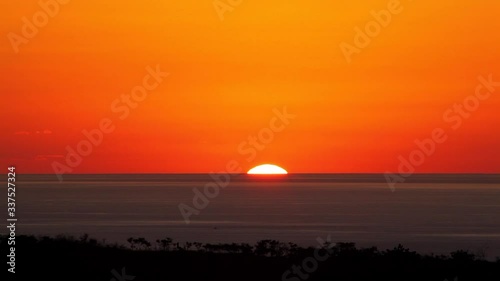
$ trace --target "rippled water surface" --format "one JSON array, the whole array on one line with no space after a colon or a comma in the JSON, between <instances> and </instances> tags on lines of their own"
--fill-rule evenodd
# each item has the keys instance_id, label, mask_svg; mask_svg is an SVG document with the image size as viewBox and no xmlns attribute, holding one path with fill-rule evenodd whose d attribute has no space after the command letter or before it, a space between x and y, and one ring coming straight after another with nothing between
<instances>
[{"instance_id":1,"label":"rippled water surface","mask_svg":"<svg viewBox=\"0 0 500 281\"><path fill-rule=\"evenodd\" d=\"M80 175L66 176L62 184L49 175L18 175L17 190L18 233L31 234L64 234L79 235L85 233L109 241L124 243L129 236L141 236L153 240L167 236L179 241L224 242L254 242L260 239L276 239L314 246L317 237L325 238L330 234L332 241L351 241L363 246L393 247L399 243L421 252L447 253L460 248L478 252L485 252L489 258L500 256L500 175L416 175L397 185L395 192L391 192L382 175L324 175L303 174L273 178L232 175L228 186L220 189L218 195L209 200L208 206L190 217L190 223L186 224L179 209L181 203L193 207L194 187L203 192L204 185L214 181L209 175Z\"/></svg>"}]
</instances>

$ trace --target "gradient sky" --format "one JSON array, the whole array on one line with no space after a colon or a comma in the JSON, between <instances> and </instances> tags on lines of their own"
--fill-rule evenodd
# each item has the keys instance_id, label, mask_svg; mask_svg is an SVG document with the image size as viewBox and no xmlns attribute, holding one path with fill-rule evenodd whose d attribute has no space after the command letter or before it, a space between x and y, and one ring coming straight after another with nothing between
<instances>
[{"instance_id":1,"label":"gradient sky","mask_svg":"<svg viewBox=\"0 0 500 281\"><path fill-rule=\"evenodd\" d=\"M8 38L10 31L20 35L24 17L31 18L40 8L37 0L1 2L2 24L0 92L2 96L0 158L3 165L16 164L18 173L53 173L52 161L64 162L67 146L75 147L84 137L81 131L98 128L101 119L110 118L116 127L73 171L77 173L140 172L206 172L223 170L229 161L235 160L246 170L260 163L276 163L291 172L377 172L396 171L399 163L398 155L407 156L416 148L415 139L429 138L435 128L443 128L448 136L415 172L500 172L500 87L487 99L455 130L442 118L445 112L475 92L479 76L493 75L493 80L500 81L500 43L498 14L500 3L488 0L401 1L402 10L348 64L339 46L343 41L353 45L356 27L364 28L373 18L369 11L386 9L390 0L352 1L245 0L220 20L211 0L80 1L74 0L60 7L60 11L15 53ZM143 82L147 66L157 66L171 74L122 121L111 110L112 102ZM269 125L274 109L285 107L297 117L250 161L237 150L239 145Z\"/></svg>"}]
</instances>

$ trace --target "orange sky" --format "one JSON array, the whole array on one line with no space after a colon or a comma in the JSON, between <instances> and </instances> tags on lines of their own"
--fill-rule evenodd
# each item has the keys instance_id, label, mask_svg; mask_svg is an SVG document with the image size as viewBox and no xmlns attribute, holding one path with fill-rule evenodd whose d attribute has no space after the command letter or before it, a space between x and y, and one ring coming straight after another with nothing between
<instances>
[{"instance_id":1,"label":"orange sky","mask_svg":"<svg viewBox=\"0 0 500 281\"><path fill-rule=\"evenodd\" d=\"M355 27L363 28L374 18L370 11L386 9L391 0L283 1L246 0L226 13L222 22L211 0L73 1L59 6L59 11L15 52L8 34L22 35L23 17L30 19L41 9L37 1L2 1L0 33L4 35L0 48L1 62L0 91L3 99L0 128L2 133L0 160L4 165L15 164L20 173L52 173L54 160L65 164L66 146L74 147L85 138L81 131L96 129L103 118L111 119L116 130L105 135L102 142L71 171L76 173L139 172L206 172L223 170L229 161L235 160L246 170L260 163L278 163L290 172L376 172L397 171L399 155L408 156L416 147L414 140L430 137L435 128L443 128L449 137L415 172L500 172L500 85L455 131L442 117L446 111L475 93L480 75L500 82L500 23L497 19L500 4L495 1L421 0L399 2L402 8L368 45L348 63L339 46L342 42L354 44ZM122 120L111 108L113 101L140 85L147 74L146 66L157 67L171 74ZM296 117L249 161L238 149L238 145L268 126L274 115L273 110L284 108Z\"/></svg>"}]
</instances>

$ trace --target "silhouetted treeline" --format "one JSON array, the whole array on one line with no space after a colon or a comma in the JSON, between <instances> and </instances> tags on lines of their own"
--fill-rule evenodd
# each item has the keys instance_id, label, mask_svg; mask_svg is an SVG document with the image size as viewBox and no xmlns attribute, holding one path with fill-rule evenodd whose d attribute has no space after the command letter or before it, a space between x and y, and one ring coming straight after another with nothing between
<instances>
[{"instance_id":1,"label":"silhouetted treeline","mask_svg":"<svg viewBox=\"0 0 500 281\"><path fill-rule=\"evenodd\" d=\"M460 250L446 255L421 255L400 245L395 248L381 251L375 247L358 249L354 243L326 243L320 248L309 247L305 248L292 243L285 243L274 240L262 240L253 245L242 243L227 243L215 244L196 242L179 243L168 237L151 242L141 237L130 237L125 245L112 244L90 238L87 234L79 238L64 236L50 237L20 236L16 238L16 269L15 280L98 280L115 281L168 280L278 280L298 281L303 280L397 281L433 281L454 280L465 281L500 280L500 258L496 262L486 261L469 252ZM6 236L0 236L1 249L9 249Z\"/></svg>"}]
</instances>

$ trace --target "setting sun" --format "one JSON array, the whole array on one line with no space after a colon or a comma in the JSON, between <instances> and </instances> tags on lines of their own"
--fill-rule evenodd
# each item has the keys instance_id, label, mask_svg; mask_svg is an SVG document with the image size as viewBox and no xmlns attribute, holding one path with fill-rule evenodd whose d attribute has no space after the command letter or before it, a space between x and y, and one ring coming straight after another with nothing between
<instances>
[{"instance_id":1,"label":"setting sun","mask_svg":"<svg viewBox=\"0 0 500 281\"><path fill-rule=\"evenodd\" d=\"M0 249L8 244L8 272L13 280L30 280L35 274L43 279L85 281L91 278L116 281L175 280L233 281L236 276L246 280L321 280L340 279L354 281L379 280L483 280L500 280L500 41L500 1L488 0L345 0L341 1L197 0L84 0L2 0L0 92L6 104L0 112L0 195L7 226L0 231Z\"/></svg>"},{"instance_id":2,"label":"setting sun","mask_svg":"<svg viewBox=\"0 0 500 281\"><path fill-rule=\"evenodd\" d=\"M248 171L247 174L265 174L269 175L280 174L288 174L286 170L278 166L270 164L262 164L264 165L260 165L253 168Z\"/></svg>"}]
</instances>

